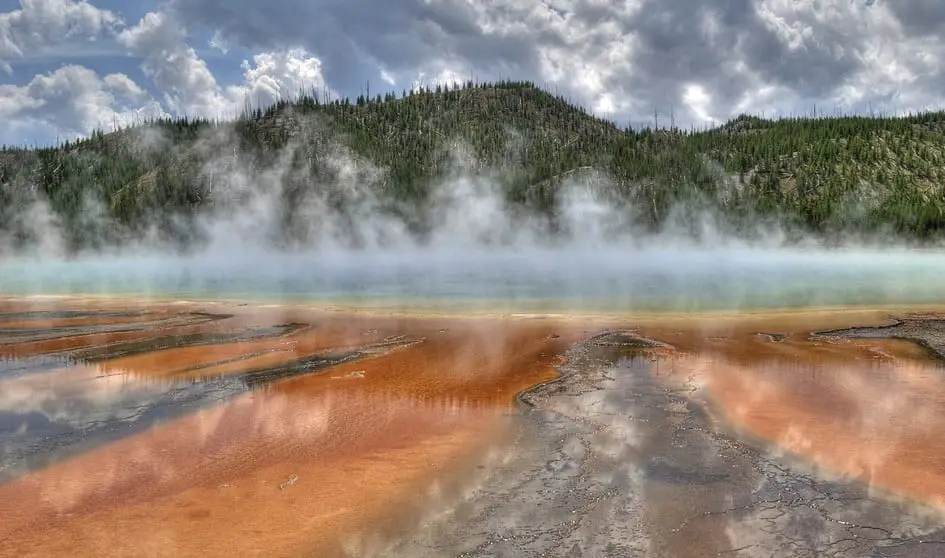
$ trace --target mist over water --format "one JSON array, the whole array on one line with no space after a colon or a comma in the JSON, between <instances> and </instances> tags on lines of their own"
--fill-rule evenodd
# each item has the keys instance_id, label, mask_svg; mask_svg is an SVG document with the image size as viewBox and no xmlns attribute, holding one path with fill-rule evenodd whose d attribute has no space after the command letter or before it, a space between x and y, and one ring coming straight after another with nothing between
<instances>
[{"instance_id":1,"label":"mist over water","mask_svg":"<svg viewBox=\"0 0 945 558\"><path fill-rule=\"evenodd\" d=\"M400 209L413 216L396 218L378 192L382 191L384 171L339 146L333 146L319 159L331 177L300 175L291 161L308 147L300 143L284 148L271 167L252 168L224 154L204 161L204 172L213 186L207 211L194 221L201 245L184 255L148 236L90 253L68 254L63 251L64 236L42 200L33 205L25 222L33 245L15 252L1 249L14 244L0 235L0 295L81 294L284 302L321 302L403 308L538 312L688 311L847 305L917 304L945 301L945 251L837 242L828 250L820 241L792 239L775 223L765 222L740 237L719 211L697 203L681 204L667 216L659 231L642 231L636 209L617 202L607 177L597 172L577 173L560 183L552 218L509 206L497 175L481 168L463 145L453 146L452 167L443 180L433 185L425 206ZM226 154L232 139L218 129L190 149ZM103 211L93 203L87 219L90 232L107 228ZM287 175L309 188L286 201ZM427 233L419 239L406 222L425 222Z\"/></svg>"},{"instance_id":2,"label":"mist over water","mask_svg":"<svg viewBox=\"0 0 945 558\"><path fill-rule=\"evenodd\" d=\"M935 303L945 299L945 254L931 251L899 250L813 250L758 248L722 249L654 247L641 249L511 249L423 250L305 253L258 253L237 257L217 254L183 257L142 256L93 257L70 261L17 260L4 262L0 274L0 292L4 295L83 294L294 302L304 301L391 307L442 307L470 310L511 311L687 311L793 307Z\"/></svg>"}]
</instances>

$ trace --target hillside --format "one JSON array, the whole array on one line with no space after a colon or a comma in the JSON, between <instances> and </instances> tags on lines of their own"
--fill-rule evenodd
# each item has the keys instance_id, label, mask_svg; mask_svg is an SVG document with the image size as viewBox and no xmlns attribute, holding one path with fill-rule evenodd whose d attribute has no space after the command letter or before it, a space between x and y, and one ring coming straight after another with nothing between
<instances>
[{"instance_id":1,"label":"hillside","mask_svg":"<svg viewBox=\"0 0 945 558\"><path fill-rule=\"evenodd\" d=\"M262 110L250 110L232 123L186 119L158 121L45 149L4 148L0 153L0 236L13 240L0 247L28 247L37 237L37 199L52 209L41 216L64 231L69 249L94 248L150 234L183 248L201 239L199 216L225 214L263 192L275 199L280 229L266 234L303 241L315 206L357 225L358 207L398 219L421 240L430 228L429 210L434 186L460 176L484 177L499 185L511 210L548 216L553 229L561 184L592 172L604 178L599 194L629 214L641 229L656 230L681 209L722 214L734 232L748 233L752 224L768 220L798 232L829 237L840 233L889 235L918 240L936 239L945 229L945 113L929 113L903 118L837 117L769 121L745 115L712 130L624 130L524 81L504 82L338 101L307 96Z\"/></svg>"}]
</instances>

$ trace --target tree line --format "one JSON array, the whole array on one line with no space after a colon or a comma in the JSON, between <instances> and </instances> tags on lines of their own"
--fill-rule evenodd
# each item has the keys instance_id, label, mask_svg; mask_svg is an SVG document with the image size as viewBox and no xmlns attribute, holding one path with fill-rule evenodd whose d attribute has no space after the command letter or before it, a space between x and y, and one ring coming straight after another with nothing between
<instances>
[{"instance_id":1,"label":"tree line","mask_svg":"<svg viewBox=\"0 0 945 558\"><path fill-rule=\"evenodd\" d=\"M110 133L100 132L50 148L0 148L0 231L24 247L30 243L28 209L40 199L48 206L70 249L94 248L140 236L150 230L183 247L197 240L196 217L238 204L231 194L233 169L251 178L279 168L278 178L265 181L266 187L277 188L289 222L294 205L315 190L341 206L352 201L326 187L343 178L331 156L341 147L356 160L377 170L369 182L382 210L399 217L420 237L428 225L422 215L433 187L457 171L457 152L468 156L463 173L485 175L501 184L508 206L555 217L562 185L580 169L595 169L607 177L601 194L630 213L642 229L658 230L678 208L720 214L735 232L748 233L754 224L769 220L805 235L892 235L921 241L935 239L945 230L945 170L945 113L932 112L899 117L802 117L770 120L744 115L711 129L624 129L526 81L470 82L381 95L334 99L311 91L264 108L249 108L233 121L190 118L157 119Z\"/></svg>"}]
</instances>

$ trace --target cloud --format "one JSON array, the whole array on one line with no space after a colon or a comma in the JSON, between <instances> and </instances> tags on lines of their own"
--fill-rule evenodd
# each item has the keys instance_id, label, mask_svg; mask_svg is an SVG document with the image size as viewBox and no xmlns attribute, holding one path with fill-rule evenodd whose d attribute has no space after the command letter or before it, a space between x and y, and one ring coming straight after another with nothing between
<instances>
[{"instance_id":1,"label":"cloud","mask_svg":"<svg viewBox=\"0 0 945 558\"><path fill-rule=\"evenodd\" d=\"M134 102L142 102L149 98L149 94L129 77L123 74L109 74L103 78L103 82L110 90L121 98Z\"/></svg>"},{"instance_id":2,"label":"cloud","mask_svg":"<svg viewBox=\"0 0 945 558\"><path fill-rule=\"evenodd\" d=\"M67 65L47 74L37 75L26 86L0 85L0 119L8 123L7 129L0 133L0 140L16 144L19 134L28 132L31 127L69 137L85 135L97 128L104 127L110 128L114 123L125 125L148 118L164 115L160 106L148 97L147 93L124 74L110 74L102 77L89 68L75 65Z\"/></svg>"},{"instance_id":3,"label":"cloud","mask_svg":"<svg viewBox=\"0 0 945 558\"><path fill-rule=\"evenodd\" d=\"M11 60L56 54L55 47L81 48L82 45L111 35L122 22L114 12L100 9L85 1L76 2L71 0L20 0L21 9L0 14L0 69L12 74ZM60 49L58 54L63 54L66 49Z\"/></svg>"},{"instance_id":4,"label":"cloud","mask_svg":"<svg viewBox=\"0 0 945 558\"><path fill-rule=\"evenodd\" d=\"M245 83L222 87L207 64L187 42L187 30L172 14L153 12L147 14L134 26L123 30L118 36L118 41L142 60L142 69L164 96L164 103L175 115L192 115L216 118L236 116L247 100L257 104L267 105L282 97L294 97L301 90L321 89L324 85L320 61L301 48L291 47L272 52L259 53L253 57L253 64L244 59L241 66ZM213 41L218 49L223 43L216 35Z\"/></svg>"},{"instance_id":5,"label":"cloud","mask_svg":"<svg viewBox=\"0 0 945 558\"><path fill-rule=\"evenodd\" d=\"M246 83L236 88L236 93L247 96L255 105L265 105L281 98L293 98L302 91L309 93L313 90L320 91L326 86L321 70L322 63L319 59L312 56L305 50L300 48L292 48L283 51L261 53L253 56L253 64L245 60L241 65Z\"/></svg>"},{"instance_id":6,"label":"cloud","mask_svg":"<svg viewBox=\"0 0 945 558\"><path fill-rule=\"evenodd\" d=\"M168 114L224 117L240 112L247 100L256 105L328 85L341 94L356 96L370 81L372 92L463 80L528 79L567 95L589 109L623 124L652 124L654 111L666 125L671 110L679 126L713 124L744 112L775 115L808 114L815 105L821 110L900 112L938 107L945 39L938 31L945 20L945 7L922 0L711 0L694 5L658 0L494 0L487 5L471 0L271 0L263 4L247 0L169 0L136 22L126 23L119 14L92 5L97 0L22 0L20 9L0 15L0 66L10 70L10 61L36 58L65 60L74 53L108 48L118 55L128 54L139 64L145 79L126 71L85 64L98 75L127 74L130 81L108 83L110 95L130 104L150 102L141 91L148 92Z\"/></svg>"},{"instance_id":7,"label":"cloud","mask_svg":"<svg viewBox=\"0 0 945 558\"><path fill-rule=\"evenodd\" d=\"M320 60L301 48L288 48L255 54L250 60L231 62L242 71L242 82L222 86L207 64L189 44L187 30L171 13L148 13L132 26L124 27L117 15L86 3L63 0L24 0L22 9L0 15L0 62L8 54L21 55L71 36L97 37L109 32L116 49L124 49L138 58L143 75L153 83L146 85L121 72L104 73L83 65L67 64L48 72L35 75L27 84L0 84L0 115L8 125L0 133L0 143L18 144L28 140L46 143L55 139L86 135L98 128L110 129L114 124L125 125L144 119L172 115L179 116L228 117L239 113L247 101L264 106L280 98L296 96L301 90L325 89Z\"/></svg>"},{"instance_id":8,"label":"cloud","mask_svg":"<svg viewBox=\"0 0 945 558\"><path fill-rule=\"evenodd\" d=\"M205 61L199 58L195 50L185 42L185 30L166 14L153 12L147 14L133 27L123 30L118 36L119 43L141 58L143 71L163 93L164 103L173 113L215 117L232 116L234 105L221 90Z\"/></svg>"},{"instance_id":9,"label":"cloud","mask_svg":"<svg viewBox=\"0 0 945 558\"><path fill-rule=\"evenodd\" d=\"M888 9L909 33L910 35L929 36L936 36L941 34L943 22L945 18L945 4L938 2L931 2L927 0L880 0L881 4ZM868 4L875 4L876 0L869 0Z\"/></svg>"},{"instance_id":10,"label":"cloud","mask_svg":"<svg viewBox=\"0 0 945 558\"><path fill-rule=\"evenodd\" d=\"M864 111L869 106L905 109L930 107L940 89L938 70L945 46L937 30L945 19L945 8L918 0L899 2L855 0L710 0L695 5L657 0L633 0L617 3L594 0L496 0L485 5L471 0L321 0L274 0L263 5L245 0L171 0L169 8L187 21L214 29L220 40L253 48L273 49L300 45L321 57L328 81L350 94L369 78L408 87L419 76L455 75L485 79L520 77L559 88L594 110L620 120L651 121L654 109L666 113L673 107L680 124L727 118L743 111L785 114L808 112L814 103L830 110L836 107Z\"/></svg>"}]
</instances>

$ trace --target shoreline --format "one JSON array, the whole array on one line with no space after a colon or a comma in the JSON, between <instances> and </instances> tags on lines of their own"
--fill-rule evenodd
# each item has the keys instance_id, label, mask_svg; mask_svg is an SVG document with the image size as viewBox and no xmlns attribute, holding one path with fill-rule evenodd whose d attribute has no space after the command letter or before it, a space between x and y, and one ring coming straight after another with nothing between
<instances>
[{"instance_id":1,"label":"shoreline","mask_svg":"<svg viewBox=\"0 0 945 558\"><path fill-rule=\"evenodd\" d=\"M672 321L689 319L708 320L750 318L756 319L833 314L848 314L886 312L896 313L945 312L945 303L883 304L855 305L766 307L749 307L737 309L714 309L683 311L670 309L663 311L629 311L617 310L610 312L579 308L542 312L488 309L474 311L466 308L438 311L427 309L405 310L401 304L396 308L367 304L352 304L321 302L312 300L286 301L219 298L206 299L165 296L110 294L53 294L11 295L0 293L0 302L14 303L35 301L84 302L106 302L124 304L223 306L237 308L294 309L335 314L346 314L369 317L424 318L547 319L569 321L577 320L610 323L636 320L651 321L668 320Z\"/></svg>"}]
</instances>

